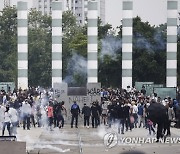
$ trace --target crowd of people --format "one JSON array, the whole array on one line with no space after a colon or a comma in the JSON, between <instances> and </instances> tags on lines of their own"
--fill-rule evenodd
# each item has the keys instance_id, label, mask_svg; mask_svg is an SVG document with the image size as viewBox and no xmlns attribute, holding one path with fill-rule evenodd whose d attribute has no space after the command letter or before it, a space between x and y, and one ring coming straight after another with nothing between
<instances>
[{"instance_id":1,"label":"crowd of people","mask_svg":"<svg viewBox=\"0 0 180 154\"><path fill-rule=\"evenodd\" d=\"M21 127L28 130L32 127L46 127L51 130L55 127L63 128L65 122L68 123L67 118L68 110L71 114L71 120L70 124L72 129L74 125L78 129L78 120L79 116L83 117L84 123L84 127L91 128L89 127L96 128L101 125L104 125L110 128L113 124L118 126L118 133L124 134L128 130L132 131L133 129L143 127L149 130L149 135L155 135L156 133L155 129L156 125L149 116L148 107L153 103L159 103L166 107L166 113L165 122L162 127L162 133L157 135L157 139L158 138L163 135L170 136L171 134L170 130L171 122L174 122L176 127L180 127L180 103L178 99L169 97L165 98L161 98L154 94L151 96L146 96L146 91L144 87L142 87L141 91L138 91L134 88L130 88L126 90L114 89L107 89L103 88L100 93L101 101L96 101L89 104L85 104L81 109L77 101L71 102L73 103L70 109L66 108L65 102L59 102L55 99L53 99L53 89L45 90L38 88L31 88L31 86L28 90L16 89L12 91L6 91L2 88L0 92L0 127L2 130L2 134L3 136L6 126L9 134L10 135L17 135L16 127Z\"/></svg>"}]
</instances>

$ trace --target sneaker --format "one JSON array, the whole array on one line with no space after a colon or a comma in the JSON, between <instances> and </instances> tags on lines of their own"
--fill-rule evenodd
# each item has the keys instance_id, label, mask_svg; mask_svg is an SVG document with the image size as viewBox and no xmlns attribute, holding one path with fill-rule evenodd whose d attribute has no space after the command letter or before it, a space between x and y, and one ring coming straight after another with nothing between
<instances>
[{"instance_id":1,"label":"sneaker","mask_svg":"<svg viewBox=\"0 0 180 154\"><path fill-rule=\"evenodd\" d=\"M159 139L157 139L156 142L157 144L159 141Z\"/></svg>"},{"instance_id":2,"label":"sneaker","mask_svg":"<svg viewBox=\"0 0 180 154\"><path fill-rule=\"evenodd\" d=\"M166 137L170 137L171 135L172 134L167 134Z\"/></svg>"},{"instance_id":3,"label":"sneaker","mask_svg":"<svg viewBox=\"0 0 180 154\"><path fill-rule=\"evenodd\" d=\"M89 126L85 127L89 129Z\"/></svg>"}]
</instances>

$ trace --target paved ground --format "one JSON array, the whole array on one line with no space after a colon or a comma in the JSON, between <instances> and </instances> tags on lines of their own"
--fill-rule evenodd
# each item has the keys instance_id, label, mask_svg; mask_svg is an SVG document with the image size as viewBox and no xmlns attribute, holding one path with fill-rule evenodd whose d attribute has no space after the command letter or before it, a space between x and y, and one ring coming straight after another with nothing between
<instances>
[{"instance_id":1,"label":"paved ground","mask_svg":"<svg viewBox=\"0 0 180 154\"><path fill-rule=\"evenodd\" d=\"M137 128L132 131L125 132L125 134L117 134L118 139L118 143L114 146L111 148L105 147L106 141L104 145L104 138L105 134L115 132L115 136L118 128L114 127L110 129L103 126L96 129L91 128L87 129L82 127L84 126L79 126L79 128L72 128L68 125L66 125L65 128L59 130L59 129L55 128L54 131L50 131L44 128L31 128L31 130L23 130L22 128L18 128L18 133L17 137L18 141L26 141L27 147L26 145L27 153L32 154L57 154L61 153L72 154L121 154L142 154L140 153L147 154L180 154L180 139L179 140L179 144L163 143L158 143L152 142L154 143L134 144L130 144L128 139L128 144L122 144L119 139L126 139L138 137L146 139L152 139L156 136L148 136L148 130L143 128ZM171 129L172 137L180 138L180 133L180 129L173 128Z\"/></svg>"}]
</instances>

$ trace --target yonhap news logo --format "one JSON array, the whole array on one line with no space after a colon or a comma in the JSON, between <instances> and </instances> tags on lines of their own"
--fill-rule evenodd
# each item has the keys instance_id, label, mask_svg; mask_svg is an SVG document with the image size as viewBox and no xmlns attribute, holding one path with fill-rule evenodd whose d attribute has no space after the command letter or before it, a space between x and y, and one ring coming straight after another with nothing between
<instances>
[{"instance_id":1,"label":"yonhap news logo","mask_svg":"<svg viewBox=\"0 0 180 154\"><path fill-rule=\"evenodd\" d=\"M158 144L156 143L157 139L154 137L125 137L119 136L117 135L119 134L110 132L106 134L105 133L104 140L104 144L106 148L111 148L116 146L117 145L134 145L151 144ZM180 137L167 137L165 138L159 139L159 144L180 144Z\"/></svg>"},{"instance_id":2,"label":"yonhap news logo","mask_svg":"<svg viewBox=\"0 0 180 154\"><path fill-rule=\"evenodd\" d=\"M118 143L118 137L117 133L107 133L106 135L105 133L104 140L104 144L106 148L111 148L117 145Z\"/></svg>"}]
</instances>

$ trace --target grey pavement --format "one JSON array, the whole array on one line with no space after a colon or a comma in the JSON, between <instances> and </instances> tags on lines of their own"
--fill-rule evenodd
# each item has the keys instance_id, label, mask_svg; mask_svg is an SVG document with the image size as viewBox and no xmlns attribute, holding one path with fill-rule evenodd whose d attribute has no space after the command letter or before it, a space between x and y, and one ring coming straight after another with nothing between
<instances>
[{"instance_id":1,"label":"grey pavement","mask_svg":"<svg viewBox=\"0 0 180 154\"><path fill-rule=\"evenodd\" d=\"M176 144L166 143L158 143L152 142L154 143L133 144L129 143L123 144L119 142L119 138L132 138L139 137L147 139L147 138L151 138L155 139L154 135L148 136L148 130L144 128L136 128L131 131L128 131L123 134L118 134L117 131L117 127L113 126L112 128L108 128L104 126L100 126L99 128L84 128L83 126L79 126L79 128L70 128L70 125L66 125L63 129L54 128L53 132L45 128L32 128L29 130L24 130L21 126L18 130L17 141L26 141L26 147L27 153L32 154L57 154L61 153L74 154L116 154L131 153L135 154L139 152L139 154L143 153L144 154L170 154L168 153L175 154L180 154L180 142ZM113 133L117 134L118 140L118 143L111 148L107 147L104 143L104 136L108 133ZM180 138L180 129L171 128L171 137ZM7 129L6 132L7 134Z\"/></svg>"}]
</instances>

